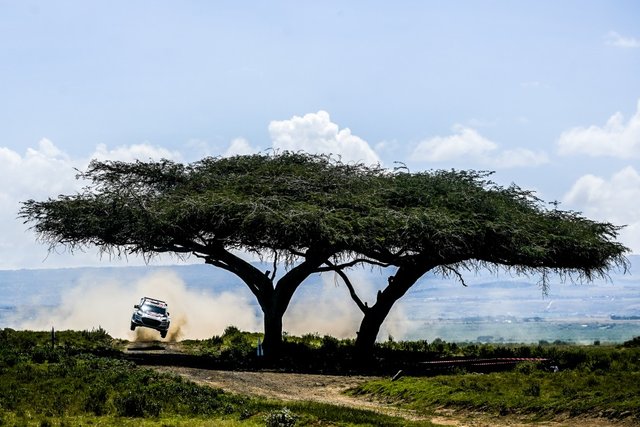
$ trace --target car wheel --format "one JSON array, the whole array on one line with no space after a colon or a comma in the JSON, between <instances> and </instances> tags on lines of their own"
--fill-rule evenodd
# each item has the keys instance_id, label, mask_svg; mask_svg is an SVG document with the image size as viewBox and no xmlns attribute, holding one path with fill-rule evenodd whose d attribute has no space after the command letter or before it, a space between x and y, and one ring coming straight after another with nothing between
<instances>
[{"instance_id":1,"label":"car wheel","mask_svg":"<svg viewBox=\"0 0 640 427\"><path fill-rule=\"evenodd\" d=\"M133 331L135 330L136 326L134 323L131 323L130 329Z\"/></svg>"},{"instance_id":2,"label":"car wheel","mask_svg":"<svg viewBox=\"0 0 640 427\"><path fill-rule=\"evenodd\" d=\"M167 333L168 332L164 331L162 332L161 333L161 338L165 338L167 334Z\"/></svg>"}]
</instances>

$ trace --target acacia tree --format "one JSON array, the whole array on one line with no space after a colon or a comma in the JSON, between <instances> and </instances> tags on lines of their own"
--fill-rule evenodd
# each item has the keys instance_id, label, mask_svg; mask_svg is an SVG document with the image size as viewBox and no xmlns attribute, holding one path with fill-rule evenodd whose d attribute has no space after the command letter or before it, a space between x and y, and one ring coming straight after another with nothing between
<instances>
[{"instance_id":1,"label":"acacia tree","mask_svg":"<svg viewBox=\"0 0 640 427\"><path fill-rule=\"evenodd\" d=\"M532 194L516 187L502 188L490 182L486 173L447 171L413 173L386 170L374 165L344 164L327 156L285 152L281 154L210 158L186 165L165 160L158 162L93 162L79 177L90 182L82 192L41 201L29 200L23 203L19 216L32 225L39 238L52 248L61 245L74 249L94 246L113 254L141 254L147 257L162 253L190 254L239 276L254 294L264 314L265 353L276 357L282 340L282 318L297 287L312 274L335 269L347 280L351 294L364 314L357 340L358 349L364 350L372 346L381 325L394 303L427 271L455 272L460 268L487 265L501 265L517 271L555 271L581 274L587 278L604 273L612 264L624 264L624 247L614 241L618 228L610 224L594 222L570 212L546 209ZM398 269L372 306L361 303L345 272L348 267L365 262ZM252 252L273 261L273 270L264 272L243 259L237 251ZM284 263L284 272L277 270Z\"/></svg>"},{"instance_id":2,"label":"acacia tree","mask_svg":"<svg viewBox=\"0 0 640 427\"><path fill-rule=\"evenodd\" d=\"M460 271L484 268L501 268L519 273L540 275L543 293L547 291L550 273L559 274L561 278L582 281L604 276L611 267L627 268L626 248L615 240L620 228L609 223L592 221L574 212L557 210L557 204L551 209L531 193L513 185L505 189L488 180L490 173L467 171L436 171L421 173L396 173L385 177L386 184L379 193L380 204L395 212L392 223L384 231L383 248L378 247L365 251L366 255L380 264L394 267L395 273L389 276L387 286L377 294L376 300L371 306L362 302L344 270L349 264L340 266L332 265L327 269L336 270L346 283L351 296L363 315L356 341L356 348L361 355L370 354L381 326L394 304L427 272L434 271L444 276L455 276L464 283Z\"/></svg>"},{"instance_id":3,"label":"acacia tree","mask_svg":"<svg viewBox=\"0 0 640 427\"><path fill-rule=\"evenodd\" d=\"M32 225L39 239L52 249L61 245L74 250L95 246L112 255L140 254L148 258L161 253L192 255L238 276L254 294L264 314L264 347L266 355L277 356L282 338L282 317L296 289L310 275L320 271L326 262L348 256L358 248L377 244L364 230L372 230L380 220L366 195L382 171L377 167L368 167L358 164L344 164L327 156L298 153L240 156L229 158L208 158L186 165L165 160L158 162L142 162L92 161L85 172L77 176L89 183L80 194L63 195L43 201L24 201L19 216ZM271 271L262 271L241 257L238 251L249 252L274 262ZM286 271L277 272L284 262Z\"/></svg>"}]
</instances>

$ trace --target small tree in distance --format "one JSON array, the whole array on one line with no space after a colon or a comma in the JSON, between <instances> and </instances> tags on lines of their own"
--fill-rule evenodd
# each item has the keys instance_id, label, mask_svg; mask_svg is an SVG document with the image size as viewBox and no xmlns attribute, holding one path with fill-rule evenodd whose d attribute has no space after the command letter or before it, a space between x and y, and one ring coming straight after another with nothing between
<instances>
[{"instance_id":1,"label":"small tree in distance","mask_svg":"<svg viewBox=\"0 0 640 427\"><path fill-rule=\"evenodd\" d=\"M459 268L497 264L521 273L531 271L577 273L587 278L604 273L613 265L625 265L625 247L615 241L618 228L610 224L591 221L575 213L547 209L532 194L516 187L502 188L489 181L486 173L470 171L435 171L415 173L387 170L375 165L345 164L328 156L286 152L208 159L185 165L165 160L157 162L93 162L79 177L90 182L83 192L40 201L25 201L19 214L51 248L61 245L77 250L91 245L113 254L141 254L147 257L162 253L191 254L216 267L222 268L240 277L255 296L264 314L265 354L277 357L282 339L282 318L295 291L308 276L325 271L336 271L348 282L351 294L364 315L356 343L364 355L373 342L392 305L427 271L457 272ZM361 302L346 275L348 268L363 262L397 269L371 308ZM274 263L271 271L262 271L240 257L237 251L251 252Z\"/></svg>"}]
</instances>

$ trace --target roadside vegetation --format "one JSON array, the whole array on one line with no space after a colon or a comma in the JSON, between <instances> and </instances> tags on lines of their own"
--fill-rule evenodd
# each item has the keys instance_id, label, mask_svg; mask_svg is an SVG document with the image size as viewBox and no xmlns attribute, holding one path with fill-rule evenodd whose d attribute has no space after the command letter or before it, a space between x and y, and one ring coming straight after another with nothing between
<instances>
[{"instance_id":1,"label":"roadside vegetation","mask_svg":"<svg viewBox=\"0 0 640 427\"><path fill-rule=\"evenodd\" d=\"M300 337L284 336L285 359L269 365L257 356L256 345L261 336L229 327L223 335L206 340L181 342L182 349L194 357L222 363L232 369L279 369L285 371L339 373L373 373L387 376L384 380L374 379L350 391L352 395L392 402L427 418L438 408L479 412L494 415L516 415L534 420L581 416L640 422L640 338L618 346L608 345L575 346L561 343L511 346L446 343L440 340L403 342L390 339L377 345L370 366L353 365L354 342L311 334ZM159 425L174 426L217 425L294 426L433 425L426 421L409 421L368 411L309 402L282 402L232 394L138 366L121 351L129 343L113 339L103 330L57 332L53 346L50 332L16 331L3 328L0 332L0 425L60 426L65 425ZM524 362L511 371L480 373L458 367L435 372L424 370L424 361L463 358L515 357L544 358L543 362ZM393 382L390 377L400 370L405 374Z\"/></svg>"},{"instance_id":2,"label":"roadside vegetation","mask_svg":"<svg viewBox=\"0 0 640 427\"><path fill-rule=\"evenodd\" d=\"M120 349L124 343L110 338L103 329L82 332L68 331L56 332L55 347L51 342L51 333L2 329L0 333L0 425L72 426L79 425L136 425L194 426L205 425L228 426L244 425L267 426L315 426L407 425L407 421L371 412L310 402L280 402L230 394L211 387L197 385L178 376L163 374L139 367L124 358ZM432 425L428 423L409 423L409 425Z\"/></svg>"},{"instance_id":3,"label":"roadside vegetation","mask_svg":"<svg viewBox=\"0 0 640 427\"><path fill-rule=\"evenodd\" d=\"M403 377L396 381L384 380L374 380L351 391L353 395L371 397L385 401L390 401L422 413L429 413L436 407L444 407L489 413L496 415L527 415L537 419L550 419L559 415L601 417L612 419L634 419L640 423L640 351L633 349L606 347L597 349L587 349L576 354L582 361L575 367L552 372L530 363L526 363L509 372L496 372L484 374L457 372L453 374L430 377Z\"/></svg>"}]
</instances>

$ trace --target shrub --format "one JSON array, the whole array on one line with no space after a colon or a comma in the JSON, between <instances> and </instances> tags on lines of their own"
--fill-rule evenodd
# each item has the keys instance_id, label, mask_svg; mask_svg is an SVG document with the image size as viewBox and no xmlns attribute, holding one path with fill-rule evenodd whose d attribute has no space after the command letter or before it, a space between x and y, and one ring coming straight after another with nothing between
<instances>
[{"instance_id":1,"label":"shrub","mask_svg":"<svg viewBox=\"0 0 640 427\"><path fill-rule=\"evenodd\" d=\"M293 427L296 423L296 416L286 407L281 409L272 411L265 417L265 423L266 427Z\"/></svg>"},{"instance_id":2,"label":"shrub","mask_svg":"<svg viewBox=\"0 0 640 427\"><path fill-rule=\"evenodd\" d=\"M636 337L635 337L631 340L627 341L623 343L623 347L629 348L636 347L640 347L640 336Z\"/></svg>"},{"instance_id":3,"label":"shrub","mask_svg":"<svg viewBox=\"0 0 640 427\"><path fill-rule=\"evenodd\" d=\"M540 385L537 383L533 383L523 391L525 396L535 397L539 397L541 392Z\"/></svg>"},{"instance_id":4,"label":"shrub","mask_svg":"<svg viewBox=\"0 0 640 427\"><path fill-rule=\"evenodd\" d=\"M159 414L162 406L157 402L147 398L146 396L132 391L128 391L116 397L114 402L118 416L133 417L143 417L148 416L157 417Z\"/></svg>"},{"instance_id":5,"label":"shrub","mask_svg":"<svg viewBox=\"0 0 640 427\"><path fill-rule=\"evenodd\" d=\"M107 387L102 384L98 384L91 386L85 399L84 408L86 411L91 412L98 416L106 414L107 410L106 406L108 395L108 391Z\"/></svg>"}]
</instances>

